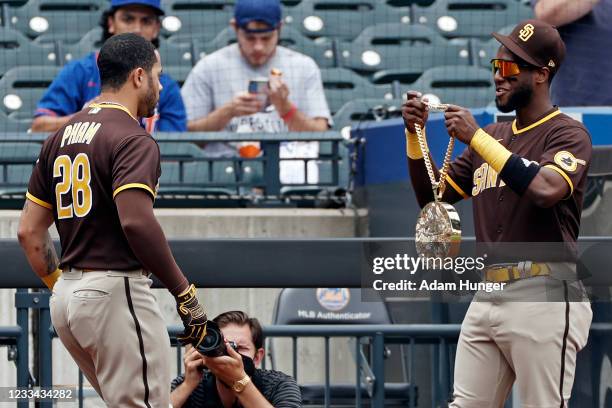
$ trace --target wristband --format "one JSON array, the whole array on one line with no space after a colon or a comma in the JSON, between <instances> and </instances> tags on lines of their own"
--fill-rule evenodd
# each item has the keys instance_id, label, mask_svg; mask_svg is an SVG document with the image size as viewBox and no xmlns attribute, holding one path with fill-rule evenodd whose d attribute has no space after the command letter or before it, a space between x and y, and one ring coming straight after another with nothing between
<instances>
[{"instance_id":1,"label":"wristband","mask_svg":"<svg viewBox=\"0 0 612 408\"><path fill-rule=\"evenodd\" d=\"M499 174L503 181L514 191L519 195L523 195L526 190L533 179L535 178L541 167L535 162L529 161L515 154L511 154L510 158L507 161Z\"/></svg>"},{"instance_id":2,"label":"wristband","mask_svg":"<svg viewBox=\"0 0 612 408\"><path fill-rule=\"evenodd\" d=\"M493 169L500 173L502 169L512 154L511 152L483 130L480 127L475 133L472 138L470 145Z\"/></svg>"},{"instance_id":3,"label":"wristband","mask_svg":"<svg viewBox=\"0 0 612 408\"><path fill-rule=\"evenodd\" d=\"M41 277L42 280L49 289L52 290L55 284L60 277L62 273L61 269L57 268L55 271L43 277Z\"/></svg>"},{"instance_id":4,"label":"wristband","mask_svg":"<svg viewBox=\"0 0 612 408\"><path fill-rule=\"evenodd\" d=\"M289 122L297 111L297 106L294 104L292 104L290 109L288 112L281 116L281 119L285 122Z\"/></svg>"},{"instance_id":5,"label":"wristband","mask_svg":"<svg viewBox=\"0 0 612 408\"><path fill-rule=\"evenodd\" d=\"M418 137L415 133L411 133L405 128L406 142L406 152L409 159L416 160L422 159L424 157L418 141ZM426 140L425 129L423 129L423 135L425 139L426 153L430 152L429 151Z\"/></svg>"}]
</instances>

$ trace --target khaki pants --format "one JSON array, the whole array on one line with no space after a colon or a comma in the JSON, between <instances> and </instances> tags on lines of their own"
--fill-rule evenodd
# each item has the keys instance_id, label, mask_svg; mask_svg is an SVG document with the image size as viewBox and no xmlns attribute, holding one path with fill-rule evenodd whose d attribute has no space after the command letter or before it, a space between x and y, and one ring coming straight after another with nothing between
<instances>
[{"instance_id":1,"label":"khaki pants","mask_svg":"<svg viewBox=\"0 0 612 408\"><path fill-rule=\"evenodd\" d=\"M65 272L54 288L50 304L52 322L62 342L93 387L109 407L168 407L170 390L170 367L171 349L166 327L155 299L150 289L151 281L139 271L127 272L114 271L86 272L73 269Z\"/></svg>"},{"instance_id":2,"label":"khaki pants","mask_svg":"<svg viewBox=\"0 0 612 408\"><path fill-rule=\"evenodd\" d=\"M453 401L449 407L462 408L502 408L515 380L518 387L522 408L558 408L567 406L573 384L577 352L586 345L592 314L589 302L504 301L503 295L499 297L483 295L487 300L472 302L463 321L455 360ZM515 282L506 295L515 296L514 291L523 291L529 287L537 291L539 287L550 286L551 278L532 278L522 281Z\"/></svg>"}]
</instances>

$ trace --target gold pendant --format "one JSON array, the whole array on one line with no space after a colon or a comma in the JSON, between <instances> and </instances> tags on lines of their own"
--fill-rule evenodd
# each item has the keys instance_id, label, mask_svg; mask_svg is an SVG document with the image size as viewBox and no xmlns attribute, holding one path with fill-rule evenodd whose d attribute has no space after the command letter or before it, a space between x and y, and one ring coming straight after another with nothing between
<instances>
[{"instance_id":1,"label":"gold pendant","mask_svg":"<svg viewBox=\"0 0 612 408\"><path fill-rule=\"evenodd\" d=\"M427 204L421 211L417 219L415 238L416 250L418 255L430 258L437 258L454 257L458 255L460 247L461 237L461 228L459 215L455 208L450 204L436 200Z\"/></svg>"}]
</instances>

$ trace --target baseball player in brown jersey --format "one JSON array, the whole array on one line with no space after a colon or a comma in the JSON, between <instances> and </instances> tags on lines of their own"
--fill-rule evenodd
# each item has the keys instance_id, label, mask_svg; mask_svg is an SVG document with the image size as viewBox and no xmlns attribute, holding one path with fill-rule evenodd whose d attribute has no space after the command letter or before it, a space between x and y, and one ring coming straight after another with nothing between
<instances>
[{"instance_id":1,"label":"baseball player in brown jersey","mask_svg":"<svg viewBox=\"0 0 612 408\"><path fill-rule=\"evenodd\" d=\"M160 153L157 143L139 124L138 118L152 115L159 97L161 65L159 56L150 42L135 34L122 34L105 41L98 58L102 88L100 100L74 115L70 121L45 141L31 177L19 228L19 240L33 269L53 292L50 305L52 322L61 340L91 384L109 407L169 407L170 343L159 308L150 290L149 272L154 273L177 299L177 308L185 326L183 341L199 344L206 334L206 315L195 295L195 287L189 283L174 261L162 230L153 213L153 204L160 175ZM54 221L59 233L63 253L59 263L47 230Z\"/></svg>"},{"instance_id":2,"label":"baseball player in brown jersey","mask_svg":"<svg viewBox=\"0 0 612 408\"><path fill-rule=\"evenodd\" d=\"M481 129L467 108L451 105L444 115L448 133L469 146L451 165L442 201L451 202L472 197L476 237L478 243L525 242L542 242L575 243L578 235L583 196L591 151L590 136L584 126L561 112L549 99L549 84L564 58L565 47L556 29L544 22L529 20L520 23L509 36L492 34L501 44L496 58L491 61L496 89L496 105L501 112L517 111L514 122L496 123ZM515 380L523 407L538 408L565 407L571 394L577 353L586 343L592 315L589 302L584 299L581 284L579 301L569 302L568 287L576 283L560 275L566 274L567 263L534 262L525 259L519 263L486 268L483 272L485 281L506 282L504 293L493 302L472 301L463 323L456 356L453 400L451 407L502 407ZM434 199L416 136L414 123L425 125L428 110L417 92L409 92L403 111L406 130L410 177L421 207ZM503 300L520 298L520 293L542 293L550 286L560 287L561 301L548 302ZM486 294L478 292L474 300L487 299Z\"/></svg>"}]
</instances>

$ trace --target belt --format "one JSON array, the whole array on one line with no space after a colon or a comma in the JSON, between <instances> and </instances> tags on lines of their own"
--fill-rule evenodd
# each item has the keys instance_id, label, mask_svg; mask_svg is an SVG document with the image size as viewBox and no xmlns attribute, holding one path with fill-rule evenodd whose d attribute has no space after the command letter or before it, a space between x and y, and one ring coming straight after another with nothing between
<instances>
[{"instance_id":1,"label":"belt","mask_svg":"<svg viewBox=\"0 0 612 408\"><path fill-rule=\"evenodd\" d=\"M545 276L550 275L550 269L546 263L534 263L530 261L527 261L516 264L508 264L497 266L493 266L484 270L484 280L490 282L507 282L539 276Z\"/></svg>"},{"instance_id":2,"label":"belt","mask_svg":"<svg viewBox=\"0 0 612 408\"><path fill-rule=\"evenodd\" d=\"M95 269L81 268L67 267L63 269L66 271L73 271L85 273L90 272L108 272L108 270L101 270ZM149 273L142 269L138 269L140 270L128 271L122 271L127 273L134 272L138 272L143 273L141 274L148 277ZM119 271L114 271L117 272L121 272Z\"/></svg>"}]
</instances>

